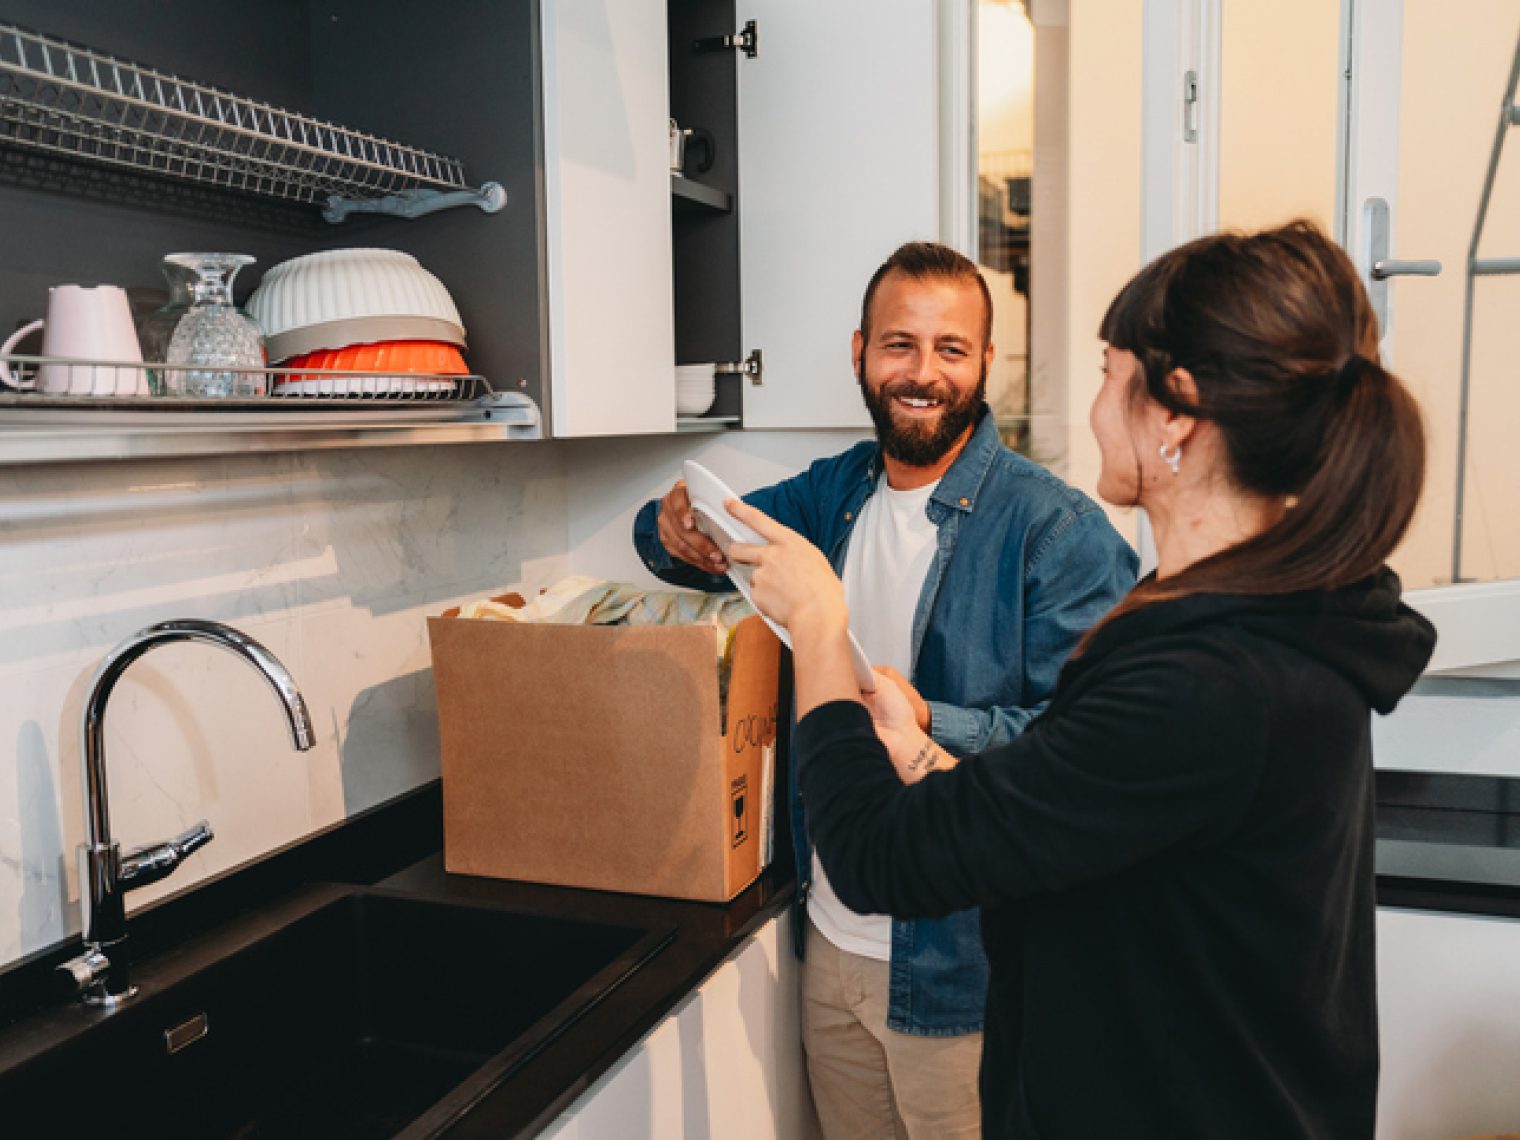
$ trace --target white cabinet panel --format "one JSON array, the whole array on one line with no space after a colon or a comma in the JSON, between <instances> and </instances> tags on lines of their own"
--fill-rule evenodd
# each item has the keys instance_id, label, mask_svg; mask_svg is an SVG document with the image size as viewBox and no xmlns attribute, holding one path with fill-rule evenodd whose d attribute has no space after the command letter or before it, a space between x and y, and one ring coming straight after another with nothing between
<instances>
[{"instance_id":1,"label":"white cabinet panel","mask_svg":"<svg viewBox=\"0 0 1520 1140\"><path fill-rule=\"evenodd\" d=\"M1520 921L1381 908L1377 915L1381 1069L1377 1140L1434 1140L1520 1130L1520 1017Z\"/></svg>"},{"instance_id":2,"label":"white cabinet panel","mask_svg":"<svg viewBox=\"0 0 1520 1140\"><path fill-rule=\"evenodd\" d=\"M665 0L544 0L542 7L544 155L551 433L558 437L648 433L674 430L674 358L668 134L667 26Z\"/></svg>"},{"instance_id":3,"label":"white cabinet panel","mask_svg":"<svg viewBox=\"0 0 1520 1140\"><path fill-rule=\"evenodd\" d=\"M815 1140L819 1132L806 1084L800 1039L798 965L791 943L789 914L765 926L543 1134L549 1140L654 1140L666 1137L721 1137L725 1140Z\"/></svg>"},{"instance_id":4,"label":"white cabinet panel","mask_svg":"<svg viewBox=\"0 0 1520 1140\"><path fill-rule=\"evenodd\" d=\"M764 352L764 384L744 389L744 421L748 428L856 427L869 425L850 366L850 334L858 326L860 296L872 271L904 240L939 238L939 178L936 6L931 0L831 0L820 4L791 0L746 0L738 5L738 25L753 17L759 24L759 58L739 60L740 246L744 345Z\"/></svg>"}]
</instances>

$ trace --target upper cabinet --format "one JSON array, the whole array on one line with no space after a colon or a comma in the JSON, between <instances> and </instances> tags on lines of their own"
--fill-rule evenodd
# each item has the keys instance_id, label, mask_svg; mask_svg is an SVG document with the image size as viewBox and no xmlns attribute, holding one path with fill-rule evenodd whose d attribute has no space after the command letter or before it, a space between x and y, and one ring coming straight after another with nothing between
<instances>
[{"instance_id":1,"label":"upper cabinet","mask_svg":"<svg viewBox=\"0 0 1520 1140\"><path fill-rule=\"evenodd\" d=\"M42 51L22 34L8 34L0 82L0 329L6 333L45 314L50 286L107 283L126 289L138 319L169 299L160 269L165 254L186 250L238 252L258 259L236 279L242 300L269 267L293 257L338 247L381 247L410 252L448 288L467 331L466 361L486 382L458 386L435 398L375 399L363 388L249 401L188 400L181 405L146 395L0 392L0 463L494 439L540 435L534 405L545 402L540 271L542 201L536 3L469 0L437 6L422 23L407 0L279 0L257 4L206 3L202 0L85 0L64 6L41 0L5 0L0 22L84 46L92 52ZM392 177L396 163L369 163L374 140L396 140L398 153L449 155L472 182L499 181L507 205L494 214L460 208L411 220L371 213L324 222L320 202L287 201L286 192L307 175L306 162L327 170L333 150L352 151L357 180ZM128 147L139 136L162 137L161 153ZM404 397L442 393L443 386L398 387ZM264 177L275 166L293 167L295 183ZM320 136L320 155L306 152L308 130ZM205 172L201 182L185 181L181 167ZM37 353L37 341L28 339L12 351ZM56 84L37 77L51 67L61 76ZM447 191L456 178L424 183ZM185 112L159 115L159 101ZM499 396L474 399L487 383ZM299 164L280 156L301 149Z\"/></svg>"},{"instance_id":2,"label":"upper cabinet","mask_svg":"<svg viewBox=\"0 0 1520 1140\"><path fill-rule=\"evenodd\" d=\"M545 433L559 438L658 433L697 426L862 429L868 425L850 368L850 335L858 322L859 293L879 262L904 239L934 237L939 230L935 6L922 0L449 0L420 16L413 0L271 0L270 4L206 4L204 0L5 0L0 20L307 117L456 159L469 187L498 183L496 213L475 208L409 219L362 213L338 224L322 221L321 207L250 197L245 186L189 184L76 153L39 154L0 131L0 333L41 317L53 284L109 282L152 312L165 253L203 249L254 255L258 262L237 278L241 300L272 264L333 247L380 247L410 252L449 289L468 333L469 368L486 379L496 401L456 438L490 438L512 398L543 413ZM192 450L183 431L157 432L148 449L139 429L92 419L86 400L45 411L59 418L56 437L24 434L27 452L0 451L0 461L349 445L451 438L432 425L421 436L364 431L314 410L300 433L236 419L250 411L201 400ZM678 365L716 363L717 401L702 418L677 421ZM28 393L0 393L0 444L22 440ZM672 127L689 132L681 169L673 169ZM537 413L505 434L538 434Z\"/></svg>"},{"instance_id":3,"label":"upper cabinet","mask_svg":"<svg viewBox=\"0 0 1520 1140\"><path fill-rule=\"evenodd\" d=\"M850 369L850 335L858 324L860 295L874 268L902 241L937 237L939 212L935 8L918 0L833 0L824 6L776 0L545 0L541 11L550 431L558 437L669 431L676 427L674 365L713 362L720 366L717 401L706 420L755 428L863 428L869 425ZM672 172L671 124L689 135L683 170Z\"/></svg>"}]
</instances>

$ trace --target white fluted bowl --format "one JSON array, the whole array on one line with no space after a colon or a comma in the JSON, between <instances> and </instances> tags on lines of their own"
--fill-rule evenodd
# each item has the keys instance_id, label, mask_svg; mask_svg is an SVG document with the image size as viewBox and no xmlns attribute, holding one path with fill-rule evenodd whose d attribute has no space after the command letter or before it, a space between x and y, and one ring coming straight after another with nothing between
<instances>
[{"instance_id":1,"label":"white fluted bowl","mask_svg":"<svg viewBox=\"0 0 1520 1140\"><path fill-rule=\"evenodd\" d=\"M271 362L301 354L343 348L354 344L394 340L434 340L465 347L467 338L458 309L443 284L411 255L397 250L363 248L326 251L295 258L272 267L246 302L246 309L262 328Z\"/></svg>"}]
</instances>

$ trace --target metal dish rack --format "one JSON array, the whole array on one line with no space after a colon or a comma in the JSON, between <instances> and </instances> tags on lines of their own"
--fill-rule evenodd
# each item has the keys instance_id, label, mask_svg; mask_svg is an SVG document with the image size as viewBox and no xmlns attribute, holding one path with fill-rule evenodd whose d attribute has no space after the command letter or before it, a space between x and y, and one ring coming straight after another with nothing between
<instances>
[{"instance_id":1,"label":"metal dish rack","mask_svg":"<svg viewBox=\"0 0 1520 1140\"><path fill-rule=\"evenodd\" d=\"M257 452L542 439L539 407L523 393L497 391L481 376L278 368L245 369L132 362L102 362L6 354L0 360L16 384L31 385L41 378L53 391L0 386L0 466L85 460L176 457ZM263 382L270 395L211 398L147 394L149 373L161 376L175 368L248 374ZM41 368L55 369L51 376L38 377Z\"/></svg>"},{"instance_id":2,"label":"metal dish rack","mask_svg":"<svg viewBox=\"0 0 1520 1140\"><path fill-rule=\"evenodd\" d=\"M258 409L337 407L432 404L469 405L496 394L483 376L279 367L252 368L217 365L124 361L95 361L60 357L0 354L0 364L13 380L7 390L0 375L0 408L68 408L107 407L148 411ZM223 374L250 379L249 387L263 390L263 394L214 398L158 394L153 387L182 387L167 380L175 372Z\"/></svg>"},{"instance_id":3,"label":"metal dish rack","mask_svg":"<svg viewBox=\"0 0 1520 1140\"><path fill-rule=\"evenodd\" d=\"M412 217L453 206L473 205L491 214L504 206L507 194L496 182L470 189L458 160L359 132L155 70L75 44L0 22L0 144L275 198L323 204L326 220L337 223L352 212L377 212Z\"/></svg>"}]
</instances>

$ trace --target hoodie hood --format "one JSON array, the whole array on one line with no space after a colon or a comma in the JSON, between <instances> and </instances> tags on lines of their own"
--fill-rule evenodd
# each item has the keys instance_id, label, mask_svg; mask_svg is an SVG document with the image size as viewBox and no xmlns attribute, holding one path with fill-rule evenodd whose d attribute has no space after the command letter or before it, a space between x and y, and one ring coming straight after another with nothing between
<instances>
[{"instance_id":1,"label":"hoodie hood","mask_svg":"<svg viewBox=\"0 0 1520 1140\"><path fill-rule=\"evenodd\" d=\"M1430 659L1437 638L1431 622L1401 602L1401 584L1396 574L1386 567L1373 576L1341 589L1284 595L1198 595L1153 603L1119 618L1096 634L1079 662L1096 661L1121 644L1193 628L1200 625L1234 627L1257 637L1282 644L1304 655L1319 660L1350 680L1376 712L1387 715L1415 683Z\"/></svg>"}]
</instances>

